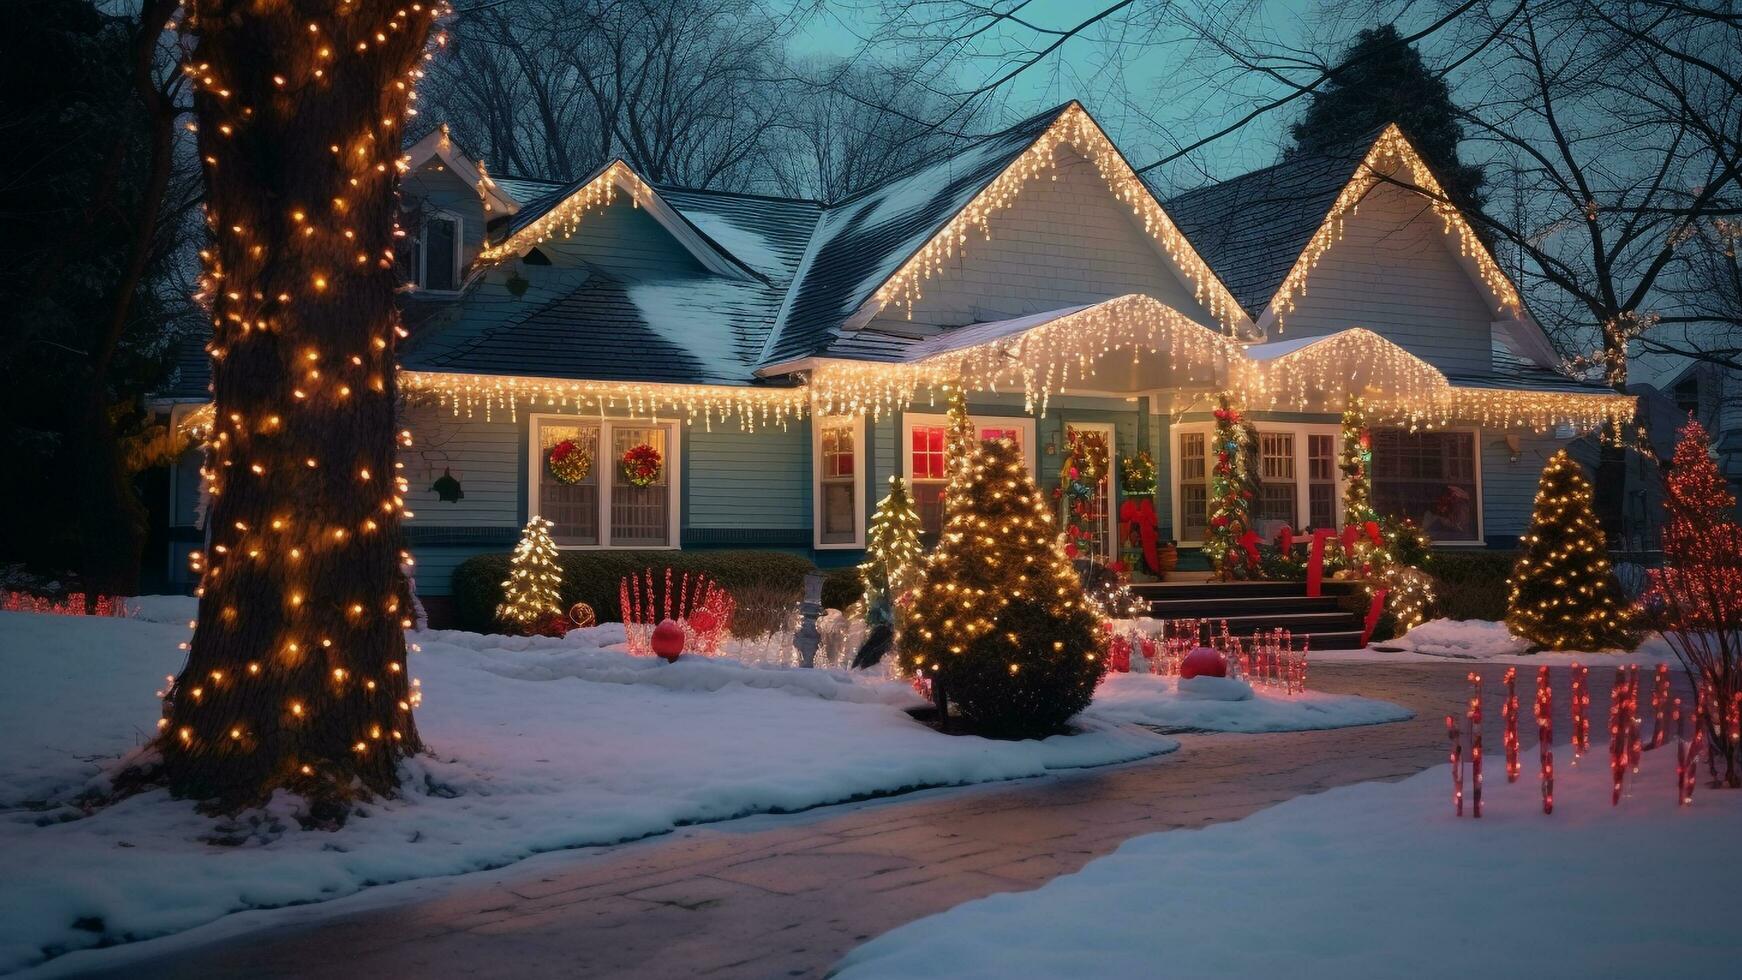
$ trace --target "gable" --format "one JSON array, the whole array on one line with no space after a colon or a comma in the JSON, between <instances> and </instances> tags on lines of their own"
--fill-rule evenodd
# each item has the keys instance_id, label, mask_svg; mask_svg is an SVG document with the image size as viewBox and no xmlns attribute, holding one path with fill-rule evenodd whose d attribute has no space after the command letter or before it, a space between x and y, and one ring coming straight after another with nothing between
<instances>
[{"instance_id":1,"label":"gable","mask_svg":"<svg viewBox=\"0 0 1742 980\"><path fill-rule=\"evenodd\" d=\"M1429 199L1393 183L1382 182L1372 187L1356 208L1343 217L1337 238L1318 256L1302 289L1296 292L1280 333L1282 337L1328 335L1354 326L1371 330L1449 374L1481 374L1490 371L1493 322L1499 314L1466 270Z\"/></svg>"},{"instance_id":2,"label":"gable","mask_svg":"<svg viewBox=\"0 0 1742 980\"><path fill-rule=\"evenodd\" d=\"M1215 330L1216 319L1183 282L1153 238L1143 231L1129 208L1111 194L1094 164L1067 143L1052 146L1052 179L1037 182L988 219L989 239L972 241L936 266L913 305L888 306L866 324L866 330L921 335L967 324L1009 319L1134 293L1148 295Z\"/></svg>"},{"instance_id":3,"label":"gable","mask_svg":"<svg viewBox=\"0 0 1742 980\"><path fill-rule=\"evenodd\" d=\"M469 266L483 247L487 220L484 201L477 190L439 158L433 157L402 176L400 189L402 206L405 211L428 213L440 212L457 216L461 219L462 267Z\"/></svg>"}]
</instances>

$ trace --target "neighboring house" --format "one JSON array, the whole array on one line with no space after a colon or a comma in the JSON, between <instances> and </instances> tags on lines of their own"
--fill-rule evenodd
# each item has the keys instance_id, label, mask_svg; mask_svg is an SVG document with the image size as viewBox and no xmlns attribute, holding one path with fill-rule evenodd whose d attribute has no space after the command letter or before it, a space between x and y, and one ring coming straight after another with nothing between
<instances>
[{"instance_id":1,"label":"neighboring house","mask_svg":"<svg viewBox=\"0 0 1742 980\"><path fill-rule=\"evenodd\" d=\"M1569 379L1511 284L1456 212L1415 192L1433 180L1395 128L1341 155L1311 155L1160 201L1081 107L1074 101L833 204L650 185L618 161L573 184L488 176L440 131L411 146L404 191L412 234L402 362L412 519L407 525L424 595L445 595L452 567L475 553L509 550L530 513L554 520L556 542L566 548L775 548L800 552L827 566L859 560L869 516L892 474L910 480L926 523L935 529L943 485L944 383L964 386L979 431L1016 440L1043 487L1055 485L1071 430L1102 432L1120 458L1145 450L1158 462L1160 532L1189 551L1204 539L1215 393L1235 389L1260 432L1261 528L1331 526L1340 519L1340 411L1356 395L1374 417L1375 496L1380 508L1417 518L1444 545L1510 547L1525 527L1545 457L1631 400ZM177 476L173 522L182 553L196 544L197 493L189 462ZM547 463L551 448L567 439L594 459L583 478L563 483ZM642 444L657 450L663 463L645 486L625 476L618 458ZM204 361L192 358L168 398L204 400ZM1117 479L1101 489L1107 514L1121 503ZM1095 529L1099 548L1116 533L1110 518Z\"/></svg>"}]
</instances>

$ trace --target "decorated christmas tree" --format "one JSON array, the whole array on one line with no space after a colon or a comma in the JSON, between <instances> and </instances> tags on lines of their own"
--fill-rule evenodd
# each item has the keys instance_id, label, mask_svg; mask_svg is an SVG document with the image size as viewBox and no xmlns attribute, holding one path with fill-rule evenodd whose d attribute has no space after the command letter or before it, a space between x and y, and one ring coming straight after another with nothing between
<instances>
[{"instance_id":1,"label":"decorated christmas tree","mask_svg":"<svg viewBox=\"0 0 1742 980\"><path fill-rule=\"evenodd\" d=\"M1253 530L1250 516L1257 485L1254 463L1256 448L1252 427L1225 393L1214 412L1216 427L1211 448L1209 530L1203 549L1221 580L1258 578L1261 574L1257 551L1257 535Z\"/></svg>"},{"instance_id":2,"label":"decorated christmas tree","mask_svg":"<svg viewBox=\"0 0 1742 980\"><path fill-rule=\"evenodd\" d=\"M1637 642L1630 603L1623 597L1606 554L1606 540L1593 511L1593 490L1581 467L1562 450L1549 459L1541 476L1531 523L1521 541L1522 552L1510 576L1507 624L1512 633L1538 646L1556 650L1630 649Z\"/></svg>"},{"instance_id":3,"label":"decorated christmas tree","mask_svg":"<svg viewBox=\"0 0 1742 980\"><path fill-rule=\"evenodd\" d=\"M907 606L902 612L903 662L909 671L930 678L959 708L961 713L989 733L1026 736L1052 733L1087 705L1106 666L1098 643L1100 616L1084 598L1080 580L1060 547L1052 508L1029 474L1019 449L1007 439L978 445L961 470L962 487L953 489L939 546L923 560Z\"/></svg>"},{"instance_id":4,"label":"decorated christmas tree","mask_svg":"<svg viewBox=\"0 0 1742 980\"><path fill-rule=\"evenodd\" d=\"M858 566L867 620L874 625L892 622L893 602L905 587L922 553L920 538L921 520L900 476L890 476L890 492L879 501L871 521L866 560Z\"/></svg>"},{"instance_id":5,"label":"decorated christmas tree","mask_svg":"<svg viewBox=\"0 0 1742 980\"><path fill-rule=\"evenodd\" d=\"M1735 518L1736 502L1709 451L1709 436L1699 423L1691 419L1683 428L1665 482L1666 523L1662 532L1664 567L1652 570L1645 602L1656 611L1661 633L1677 655L1706 710L1699 718L1711 747L1710 769L1714 782L1720 778L1731 787L1742 785L1742 738L1735 733L1742 724L1742 530Z\"/></svg>"},{"instance_id":6,"label":"decorated christmas tree","mask_svg":"<svg viewBox=\"0 0 1742 980\"><path fill-rule=\"evenodd\" d=\"M1367 425L1365 405L1358 396L1351 396L1342 416L1341 423L1342 448L1339 464L1344 480L1344 523L1359 526L1381 519L1371 503L1371 468L1372 458L1371 435Z\"/></svg>"},{"instance_id":7,"label":"decorated christmas tree","mask_svg":"<svg viewBox=\"0 0 1742 980\"><path fill-rule=\"evenodd\" d=\"M505 600L497 609L498 619L527 633L535 632L552 618L563 616L558 590L561 579L561 569L557 562L558 551L549 533L553 523L534 515L529 520L513 553L509 578L503 582Z\"/></svg>"}]
</instances>

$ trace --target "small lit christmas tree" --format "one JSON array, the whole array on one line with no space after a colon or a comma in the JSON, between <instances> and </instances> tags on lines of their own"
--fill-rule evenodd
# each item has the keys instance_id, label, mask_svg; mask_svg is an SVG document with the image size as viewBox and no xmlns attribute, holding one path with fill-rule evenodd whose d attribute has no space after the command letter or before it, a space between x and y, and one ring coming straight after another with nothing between
<instances>
[{"instance_id":1,"label":"small lit christmas tree","mask_svg":"<svg viewBox=\"0 0 1742 980\"><path fill-rule=\"evenodd\" d=\"M1542 473L1531 524L1521 541L1523 550L1508 580L1510 591L1506 624L1512 633L1538 646L1556 650L1631 649L1637 641L1631 606L1624 598L1607 557L1606 540L1593 511L1593 491L1581 468L1563 449L1550 458Z\"/></svg>"},{"instance_id":2,"label":"small lit christmas tree","mask_svg":"<svg viewBox=\"0 0 1742 980\"><path fill-rule=\"evenodd\" d=\"M891 622L894 601L904 589L922 554L920 542L921 520L900 476L890 476L890 492L879 501L871 521L866 560L858 566L868 623L878 625Z\"/></svg>"},{"instance_id":3,"label":"small lit christmas tree","mask_svg":"<svg viewBox=\"0 0 1742 980\"><path fill-rule=\"evenodd\" d=\"M1009 440L980 443L962 470L963 487L953 492L939 546L922 561L909 606L902 611L903 661L908 670L929 677L967 717L987 732L1019 736L1050 734L1087 705L1106 666L1098 642L1101 617L1084 597L1081 583L1060 546L1051 505L1030 476L1019 449Z\"/></svg>"},{"instance_id":4,"label":"small lit christmas tree","mask_svg":"<svg viewBox=\"0 0 1742 980\"><path fill-rule=\"evenodd\" d=\"M534 515L528 521L512 556L510 577L502 583L505 591L503 603L497 607L497 618L528 633L534 632L552 617L562 615L559 593L561 570L557 562L558 552L550 533L552 522Z\"/></svg>"},{"instance_id":5,"label":"small lit christmas tree","mask_svg":"<svg viewBox=\"0 0 1742 980\"><path fill-rule=\"evenodd\" d=\"M1351 396L1342 416L1341 423L1342 448L1339 465L1345 481L1344 496L1344 525L1363 526L1370 521L1377 521L1381 518L1371 503L1371 471L1372 457L1371 434L1367 424L1365 405L1359 396Z\"/></svg>"},{"instance_id":6,"label":"small lit christmas tree","mask_svg":"<svg viewBox=\"0 0 1742 980\"><path fill-rule=\"evenodd\" d=\"M1662 532L1664 567L1652 570L1645 603L1656 611L1661 634L1676 653L1707 711L1695 721L1706 726L1711 777L1733 788L1742 786L1742 675L1742 530L1735 518L1736 501L1711 456L1706 430L1691 418L1682 430L1665 482L1666 524Z\"/></svg>"}]
</instances>

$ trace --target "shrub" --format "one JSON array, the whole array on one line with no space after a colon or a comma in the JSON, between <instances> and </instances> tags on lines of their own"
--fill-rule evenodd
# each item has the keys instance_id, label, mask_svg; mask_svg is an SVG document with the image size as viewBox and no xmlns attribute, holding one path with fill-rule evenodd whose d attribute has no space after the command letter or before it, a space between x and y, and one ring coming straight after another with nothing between
<instances>
[{"instance_id":1,"label":"shrub","mask_svg":"<svg viewBox=\"0 0 1742 980\"><path fill-rule=\"evenodd\" d=\"M618 589L624 576L647 569L704 572L730 592L756 587L788 590L796 597L802 589L803 577L814 568L804 557L781 552L742 550L680 551L650 550L570 551L560 553L562 579L559 591L563 610L580 600L592 606L600 622L622 621ZM494 614L503 597L502 583L509 575L509 555L489 554L471 557L455 569L452 580L455 627L476 632L494 632L500 628Z\"/></svg>"},{"instance_id":2,"label":"shrub","mask_svg":"<svg viewBox=\"0 0 1742 980\"><path fill-rule=\"evenodd\" d=\"M1509 551L1448 551L1434 551L1426 567L1440 583L1439 599L1440 615L1450 619L1504 620L1509 592L1506 581L1517 559L1517 553Z\"/></svg>"},{"instance_id":3,"label":"shrub","mask_svg":"<svg viewBox=\"0 0 1742 980\"><path fill-rule=\"evenodd\" d=\"M863 591L863 582L857 567L852 565L826 570L821 602L825 609L839 609L845 611L862 597Z\"/></svg>"}]
</instances>

